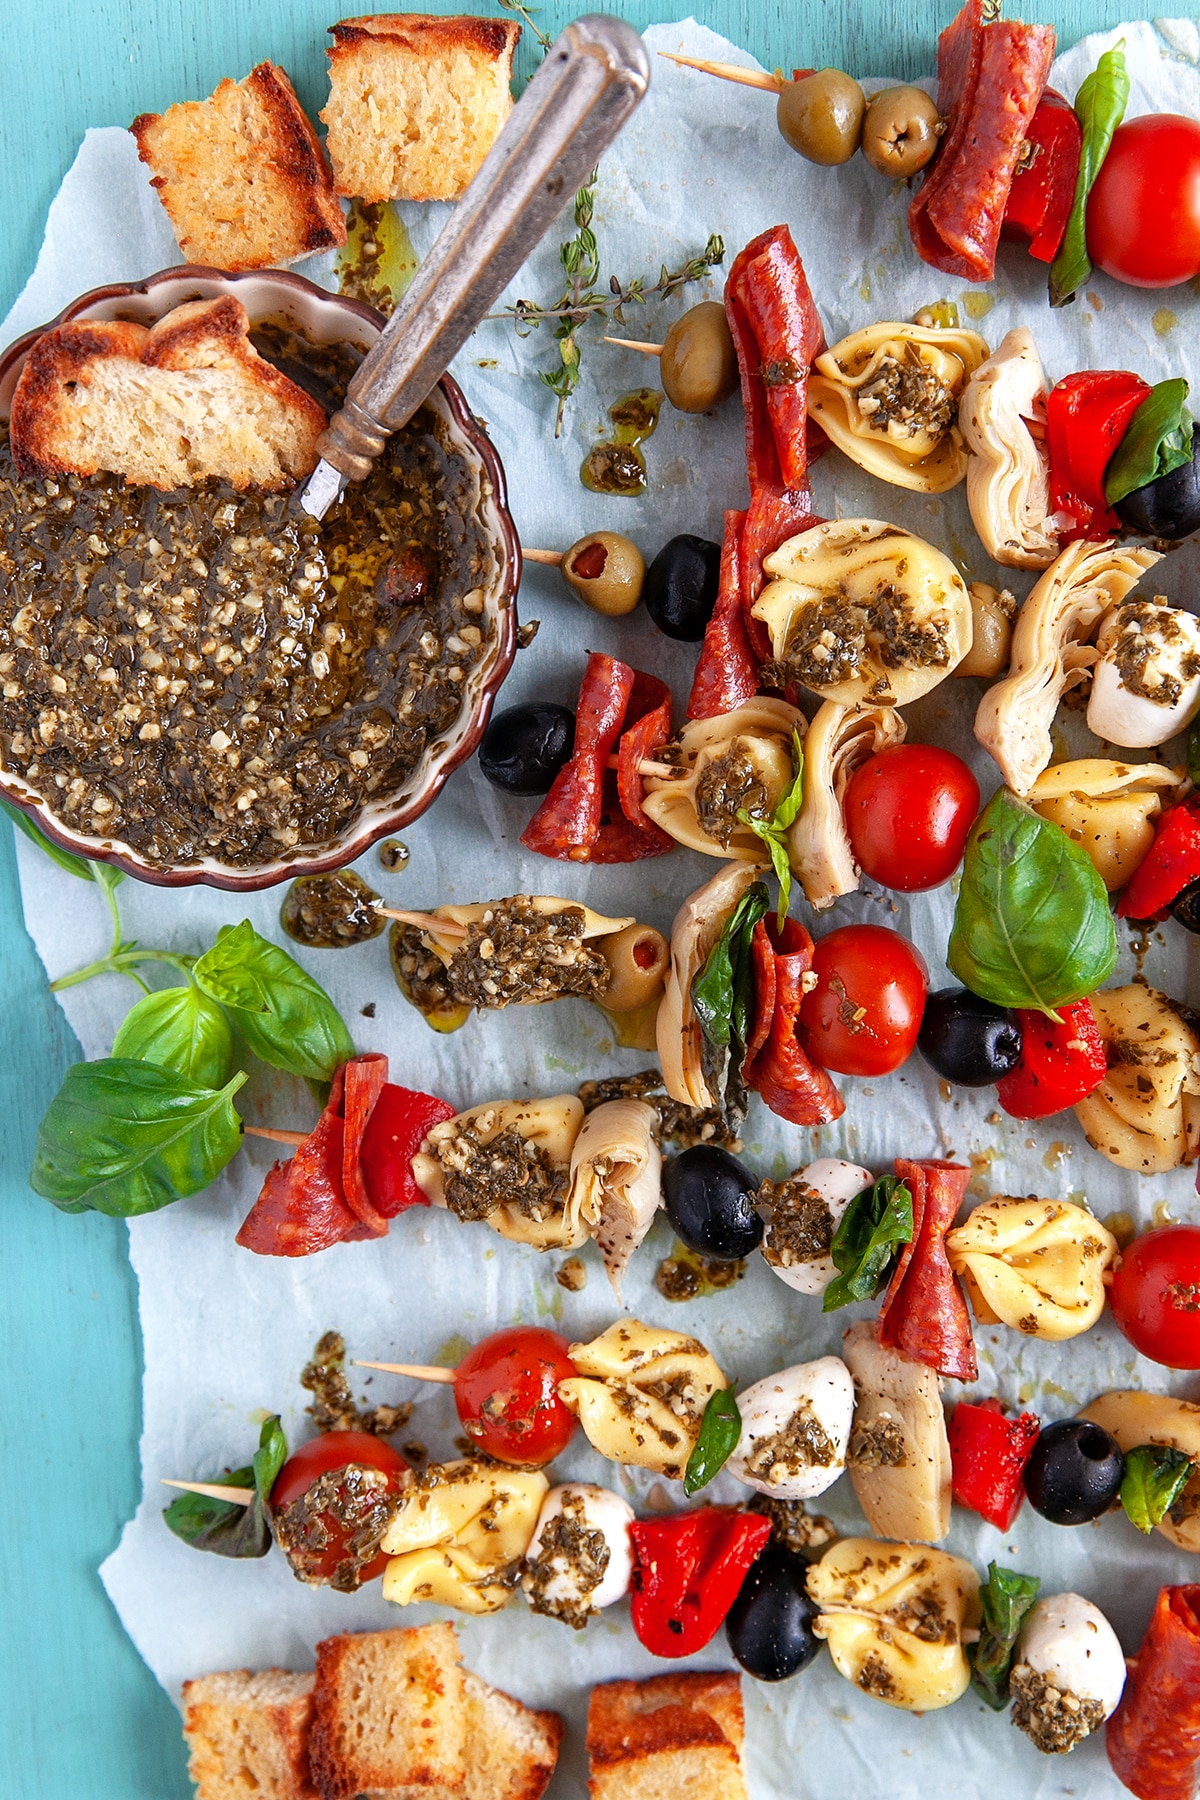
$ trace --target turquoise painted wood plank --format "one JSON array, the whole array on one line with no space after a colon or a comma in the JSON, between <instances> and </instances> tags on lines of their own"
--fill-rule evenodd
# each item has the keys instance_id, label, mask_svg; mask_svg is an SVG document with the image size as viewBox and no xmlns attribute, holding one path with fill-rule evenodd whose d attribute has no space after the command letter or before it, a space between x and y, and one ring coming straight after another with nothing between
<instances>
[{"instance_id":1,"label":"turquoise painted wood plank","mask_svg":"<svg viewBox=\"0 0 1200 1800\"><path fill-rule=\"evenodd\" d=\"M53 1000L23 924L9 832L0 824L0 991L5 997L8 1053L0 1063L0 1365L6 1377L0 1400L0 1437L6 1452L5 1516L0 1545L0 1797L10 1800L180 1800L189 1793L176 1714L126 1639L95 1574L136 1500L141 1352L134 1287L121 1225L98 1217L64 1218L30 1192L26 1181L36 1124L77 1048ZM240 75L266 56L287 65L311 111L322 104L324 30L338 14L312 0L69 0L9 0L0 86L0 195L7 229L0 236L0 315L7 310L35 260L47 208L86 124L121 124L179 98L204 96L224 74ZM914 32L908 11L878 0L809 0L802 6L764 0L696 0L691 10L706 23L745 44L768 66L834 63L861 72L911 76L931 68L935 32L956 10L955 0L936 0ZM1062 43L1131 15L1128 0L1061 0L1025 10L1058 23ZM610 9L639 24L689 11L642 0L609 0ZM553 33L579 8L556 1L538 12L539 24Z\"/></svg>"}]
</instances>

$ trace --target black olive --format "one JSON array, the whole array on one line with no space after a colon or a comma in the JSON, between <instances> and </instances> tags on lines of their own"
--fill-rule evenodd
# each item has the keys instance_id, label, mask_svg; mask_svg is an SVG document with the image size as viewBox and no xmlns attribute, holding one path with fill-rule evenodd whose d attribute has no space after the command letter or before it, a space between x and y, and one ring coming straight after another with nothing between
<instances>
[{"instance_id":1,"label":"black olive","mask_svg":"<svg viewBox=\"0 0 1200 1800\"><path fill-rule=\"evenodd\" d=\"M565 706L546 702L529 702L505 709L493 717L480 746L479 762L482 773L495 786L513 795L541 795L548 792L558 772L571 757L576 716Z\"/></svg>"},{"instance_id":2,"label":"black olive","mask_svg":"<svg viewBox=\"0 0 1200 1800\"><path fill-rule=\"evenodd\" d=\"M1086 1420L1068 1419L1045 1426L1039 1434L1024 1473L1025 1491L1032 1507L1052 1524L1076 1525L1092 1521L1108 1510L1117 1499L1125 1468L1125 1458L1115 1439L1098 1425Z\"/></svg>"},{"instance_id":3,"label":"black olive","mask_svg":"<svg viewBox=\"0 0 1200 1800\"><path fill-rule=\"evenodd\" d=\"M716 1260L739 1260L748 1256L760 1243L765 1225L751 1203L760 1183L726 1150L702 1143L667 1160L663 1170L663 1189L666 1212L679 1238L691 1250Z\"/></svg>"},{"instance_id":4,"label":"black olive","mask_svg":"<svg viewBox=\"0 0 1200 1800\"><path fill-rule=\"evenodd\" d=\"M964 989L946 988L928 995L918 1038L918 1049L933 1069L946 1080L969 1088L991 1085L1015 1068L1021 1055L1021 1030L1013 1013Z\"/></svg>"},{"instance_id":5,"label":"black olive","mask_svg":"<svg viewBox=\"0 0 1200 1800\"><path fill-rule=\"evenodd\" d=\"M1200 880L1196 880L1184 888L1170 905L1170 913L1184 928L1193 933L1200 933Z\"/></svg>"},{"instance_id":6,"label":"black olive","mask_svg":"<svg viewBox=\"0 0 1200 1800\"><path fill-rule=\"evenodd\" d=\"M656 627L670 638L686 642L702 641L717 600L721 552L721 545L690 534L682 534L671 539L658 553L647 570L642 592L645 608Z\"/></svg>"},{"instance_id":7,"label":"black olive","mask_svg":"<svg viewBox=\"0 0 1200 1800\"><path fill-rule=\"evenodd\" d=\"M1140 488L1135 489L1116 504L1115 511L1123 523L1139 534L1154 538L1180 540L1200 529L1200 428L1193 432L1192 460Z\"/></svg>"},{"instance_id":8,"label":"black olive","mask_svg":"<svg viewBox=\"0 0 1200 1800\"><path fill-rule=\"evenodd\" d=\"M806 1563L781 1544L769 1543L750 1567L726 1620L726 1637L733 1656L749 1675L763 1681L783 1681L807 1667L818 1653L822 1642L813 1634L812 1623L819 1610L809 1598L806 1586Z\"/></svg>"}]
</instances>

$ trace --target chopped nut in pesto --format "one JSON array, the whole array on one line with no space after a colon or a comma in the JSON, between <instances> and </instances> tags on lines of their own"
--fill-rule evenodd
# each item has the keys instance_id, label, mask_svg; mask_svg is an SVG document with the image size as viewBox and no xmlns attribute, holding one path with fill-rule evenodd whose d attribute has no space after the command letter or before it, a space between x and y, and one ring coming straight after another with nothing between
<instances>
[{"instance_id":1,"label":"chopped nut in pesto","mask_svg":"<svg viewBox=\"0 0 1200 1800\"><path fill-rule=\"evenodd\" d=\"M951 389L922 357L918 345L909 341L903 361L890 357L883 357L873 378L856 391L859 411L869 428L899 438L921 435L940 436L952 425L957 412L957 402Z\"/></svg>"},{"instance_id":2,"label":"chopped nut in pesto","mask_svg":"<svg viewBox=\"0 0 1200 1800\"><path fill-rule=\"evenodd\" d=\"M773 1266L787 1268L828 1255L834 1232L834 1221L827 1200L816 1190L794 1176L780 1183L764 1180L755 1196L755 1204L764 1203L771 1210L762 1246L764 1256Z\"/></svg>"},{"instance_id":3,"label":"chopped nut in pesto","mask_svg":"<svg viewBox=\"0 0 1200 1800\"><path fill-rule=\"evenodd\" d=\"M1069 1692L1060 1691L1043 1675L1026 1663L1019 1663L1011 1671L1012 1723L1024 1732L1044 1754L1060 1754L1070 1751L1103 1723L1106 1715L1103 1703L1094 1699L1083 1699Z\"/></svg>"},{"instance_id":4,"label":"chopped nut in pesto","mask_svg":"<svg viewBox=\"0 0 1200 1800\"><path fill-rule=\"evenodd\" d=\"M584 939L585 915L581 906L566 906L553 914L538 910L528 895L519 895L490 905L482 918L469 924L466 936L439 955L424 932L414 926L394 927L392 943L393 970L404 993L422 1012L434 1012L450 1003L493 1010L516 1004L535 1004L571 995L594 999L603 995L611 975L605 957Z\"/></svg>"},{"instance_id":5,"label":"chopped nut in pesto","mask_svg":"<svg viewBox=\"0 0 1200 1800\"><path fill-rule=\"evenodd\" d=\"M744 1478L751 1477L771 1483L781 1483L790 1476L812 1468L832 1466L838 1459L837 1447L826 1431L808 1400L803 1398L783 1428L756 1440L751 1451L744 1458Z\"/></svg>"},{"instance_id":6,"label":"chopped nut in pesto","mask_svg":"<svg viewBox=\"0 0 1200 1800\"><path fill-rule=\"evenodd\" d=\"M539 1145L523 1137L513 1126L503 1130L484 1145L475 1130L468 1125L431 1141L441 1167L447 1207L464 1223L485 1219L499 1207L513 1203L525 1217L540 1221L563 1206L568 1171L551 1163Z\"/></svg>"},{"instance_id":7,"label":"chopped nut in pesto","mask_svg":"<svg viewBox=\"0 0 1200 1800\"><path fill-rule=\"evenodd\" d=\"M745 750L736 742L726 754L707 763L698 778L695 789L695 803L698 822L705 833L724 848L728 846L739 826L738 813L744 811L754 818L767 819L771 810L766 788Z\"/></svg>"},{"instance_id":8,"label":"chopped nut in pesto","mask_svg":"<svg viewBox=\"0 0 1200 1800\"><path fill-rule=\"evenodd\" d=\"M587 1526L585 1504L578 1494L566 1493L560 1512L550 1519L542 1529L537 1555L525 1561L522 1584L532 1611L559 1619L577 1629L582 1629L596 1612L588 1598L601 1584L612 1556L603 1531Z\"/></svg>"}]
</instances>

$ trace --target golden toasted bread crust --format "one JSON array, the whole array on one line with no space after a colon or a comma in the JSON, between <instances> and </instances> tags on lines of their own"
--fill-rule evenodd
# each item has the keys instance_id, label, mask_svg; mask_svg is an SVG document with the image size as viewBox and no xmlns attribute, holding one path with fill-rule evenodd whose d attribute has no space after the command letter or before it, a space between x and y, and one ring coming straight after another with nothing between
<instances>
[{"instance_id":1,"label":"golden toasted bread crust","mask_svg":"<svg viewBox=\"0 0 1200 1800\"><path fill-rule=\"evenodd\" d=\"M456 1633L450 1623L383 1632L341 1635L318 1643L314 1712L309 1748L313 1778L323 1800L354 1800L362 1794L444 1799L465 1792L465 1726L462 1677Z\"/></svg>"},{"instance_id":2,"label":"golden toasted bread crust","mask_svg":"<svg viewBox=\"0 0 1200 1800\"><path fill-rule=\"evenodd\" d=\"M331 64L352 53L367 39L383 39L419 54L432 54L463 50L506 62L505 74L511 73L512 60L522 29L517 22L458 15L444 17L414 14L381 14L347 19L329 28L335 42L328 52Z\"/></svg>"},{"instance_id":3,"label":"golden toasted bread crust","mask_svg":"<svg viewBox=\"0 0 1200 1800\"><path fill-rule=\"evenodd\" d=\"M688 1671L637 1681L614 1681L594 1688L590 1701L587 1734L591 1793L599 1800L640 1800L645 1796L678 1791L730 1800L745 1793L741 1762L744 1722L739 1676Z\"/></svg>"}]
</instances>

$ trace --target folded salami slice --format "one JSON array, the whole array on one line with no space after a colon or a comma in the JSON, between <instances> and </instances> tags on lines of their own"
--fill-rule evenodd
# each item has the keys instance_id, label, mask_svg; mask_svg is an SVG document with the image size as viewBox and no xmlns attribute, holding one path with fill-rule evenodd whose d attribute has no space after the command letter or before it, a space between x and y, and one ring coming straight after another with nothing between
<instances>
[{"instance_id":1,"label":"folded salami slice","mask_svg":"<svg viewBox=\"0 0 1200 1800\"><path fill-rule=\"evenodd\" d=\"M938 51L938 109L949 125L935 160L909 208L908 221L914 244L922 259L943 273L978 282L994 277L997 245L1009 194L1029 128L1048 79L1057 39L1053 27L987 19L984 0L970 0L940 36Z\"/></svg>"},{"instance_id":2,"label":"folded salami slice","mask_svg":"<svg viewBox=\"0 0 1200 1800\"><path fill-rule=\"evenodd\" d=\"M669 688L659 678L637 670L618 746L615 785L622 818L602 823L591 861L630 861L667 853L674 848L674 841L641 810L646 788L639 766L670 740L672 698ZM609 847L623 849L625 853L609 857L604 853Z\"/></svg>"},{"instance_id":3,"label":"folded salami slice","mask_svg":"<svg viewBox=\"0 0 1200 1800\"><path fill-rule=\"evenodd\" d=\"M345 1123L342 1116L346 1064L334 1073L330 1097L316 1127L298 1147L290 1159L273 1164L253 1208L236 1236L237 1244L260 1255L299 1257L319 1252L339 1242L364 1240L380 1234L362 1221L347 1203L344 1188Z\"/></svg>"},{"instance_id":4,"label":"folded salami slice","mask_svg":"<svg viewBox=\"0 0 1200 1800\"><path fill-rule=\"evenodd\" d=\"M756 1013L743 1072L746 1087L757 1092L772 1112L794 1124L813 1127L839 1118L846 1106L827 1071L812 1062L796 1036L796 1025L804 995L804 977L812 967L814 946L810 933L797 921L789 918L778 933L772 921L760 920L751 941L754 963ZM769 1018L763 1017L769 1005Z\"/></svg>"},{"instance_id":5,"label":"folded salami slice","mask_svg":"<svg viewBox=\"0 0 1200 1800\"><path fill-rule=\"evenodd\" d=\"M601 829L607 761L617 742L635 680L634 669L612 657L593 652L589 655L576 709L575 737L572 756L560 771L520 840L528 848L549 858L586 862L592 860L591 852Z\"/></svg>"},{"instance_id":6,"label":"folded salami slice","mask_svg":"<svg viewBox=\"0 0 1200 1800\"><path fill-rule=\"evenodd\" d=\"M918 1162L896 1158L895 1175L906 1184L913 1198L913 1239L902 1249L879 1312L878 1335L881 1344L935 1370L938 1374L965 1381L977 1378L977 1363L966 1302L947 1259L944 1237L955 1219L972 1175L968 1167L935 1160Z\"/></svg>"},{"instance_id":7,"label":"folded salami slice","mask_svg":"<svg viewBox=\"0 0 1200 1800\"><path fill-rule=\"evenodd\" d=\"M717 602L706 629L686 712L689 719L715 717L730 711L752 699L758 691L758 662L749 644L740 586L740 541L745 512L727 511L725 515Z\"/></svg>"},{"instance_id":8,"label":"folded salami slice","mask_svg":"<svg viewBox=\"0 0 1200 1800\"><path fill-rule=\"evenodd\" d=\"M376 1208L369 1196L361 1165L361 1149L368 1121L387 1083L389 1059L381 1053L364 1053L343 1065L344 1086L342 1111L343 1119L343 1155L342 1178L344 1198L351 1211L376 1236L385 1235L388 1228L386 1220Z\"/></svg>"},{"instance_id":9,"label":"folded salami slice","mask_svg":"<svg viewBox=\"0 0 1200 1800\"><path fill-rule=\"evenodd\" d=\"M726 311L738 359L745 412L748 471L751 490L806 490L809 463L826 443L823 432L807 418L807 384L810 365L826 346L822 327L797 248L786 225L777 225L752 240L733 261L725 287Z\"/></svg>"},{"instance_id":10,"label":"folded salami slice","mask_svg":"<svg viewBox=\"0 0 1200 1800\"><path fill-rule=\"evenodd\" d=\"M1106 1725L1106 1739L1109 1762L1121 1782L1140 1800L1195 1800L1200 1752L1200 1585L1163 1586L1137 1656L1132 1664L1120 1704Z\"/></svg>"}]
</instances>

